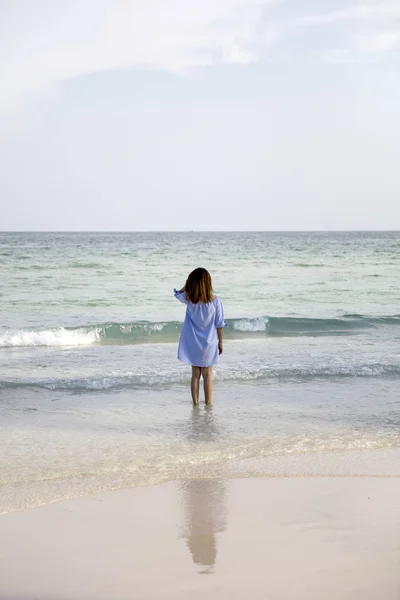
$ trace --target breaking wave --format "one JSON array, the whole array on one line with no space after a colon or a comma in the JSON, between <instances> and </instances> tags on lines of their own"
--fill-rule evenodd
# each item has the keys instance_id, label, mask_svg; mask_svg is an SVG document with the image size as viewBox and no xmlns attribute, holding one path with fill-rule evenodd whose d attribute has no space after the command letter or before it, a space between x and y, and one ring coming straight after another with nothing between
<instances>
[{"instance_id":1,"label":"breaking wave","mask_svg":"<svg viewBox=\"0 0 400 600\"><path fill-rule=\"evenodd\" d=\"M176 321L162 321L158 322L144 321L135 321L124 323L112 322L76 327L63 327L48 329L40 329L13 331L8 331L0 334L0 348L15 347L56 346L85 346L95 344L131 344L173 342L177 340L183 323ZM354 334L363 330L383 326L400 326L400 314L386 317L368 317L350 313L339 318L327 319L320 319L289 317L263 317L228 319L225 334L228 339L237 339L249 337L275 336L280 337L345 335Z\"/></svg>"}]
</instances>

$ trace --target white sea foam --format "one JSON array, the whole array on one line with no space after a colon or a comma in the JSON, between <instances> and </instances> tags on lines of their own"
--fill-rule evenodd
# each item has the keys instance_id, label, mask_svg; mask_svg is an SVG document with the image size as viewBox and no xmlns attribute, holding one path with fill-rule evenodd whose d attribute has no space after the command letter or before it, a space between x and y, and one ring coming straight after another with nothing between
<instances>
[{"instance_id":1,"label":"white sea foam","mask_svg":"<svg viewBox=\"0 0 400 600\"><path fill-rule=\"evenodd\" d=\"M62 327L57 329L40 331L31 331L25 330L14 332L7 332L4 334L0 334L0 347L21 347L44 346L77 346L90 345L100 340L100 331L96 328L86 331L82 329L72 330L68 330Z\"/></svg>"},{"instance_id":2,"label":"white sea foam","mask_svg":"<svg viewBox=\"0 0 400 600\"><path fill-rule=\"evenodd\" d=\"M264 317L258 318L252 318L247 319L245 318L237 320L233 320L232 324L232 328L237 331L246 332L262 332L267 330L269 325L268 318Z\"/></svg>"},{"instance_id":3,"label":"white sea foam","mask_svg":"<svg viewBox=\"0 0 400 600\"><path fill-rule=\"evenodd\" d=\"M164 388L170 386L188 384L190 377L189 371L182 369L177 366L169 365L161 370L158 362L154 365L142 366L138 372L127 371L109 372L79 377L56 377L46 378L36 377L0 379L0 389L11 388L41 388L51 390L66 390L79 392L118 389L141 389ZM222 383L256 381L290 381L294 382L318 379L326 380L348 378L374 378L387 377L399 379L400 369L397 364L364 364L342 365L325 365L313 366L305 364L292 367L267 366L255 368L228 368L220 367L215 372L215 380Z\"/></svg>"}]
</instances>

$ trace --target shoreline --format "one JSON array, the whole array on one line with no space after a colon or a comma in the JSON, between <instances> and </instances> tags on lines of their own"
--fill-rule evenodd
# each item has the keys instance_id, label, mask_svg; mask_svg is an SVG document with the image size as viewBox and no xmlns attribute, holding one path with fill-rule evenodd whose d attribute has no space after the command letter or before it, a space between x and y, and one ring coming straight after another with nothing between
<instances>
[{"instance_id":1,"label":"shoreline","mask_svg":"<svg viewBox=\"0 0 400 600\"><path fill-rule=\"evenodd\" d=\"M383 476L299 477L291 476L270 478L202 479L167 483L154 486L115 491L57 502L0 516L0 600L68 600L116 600L162 598L180 599L192 598L243 598L250 588L253 599L323 598L327 600L374 600L381 595L386 600L397 600L399 591L400 529L400 478Z\"/></svg>"},{"instance_id":2,"label":"shoreline","mask_svg":"<svg viewBox=\"0 0 400 600\"><path fill-rule=\"evenodd\" d=\"M261 458L252 458L236 459L221 465L209 464L207 470L192 468L188 476L182 477L156 475L145 480L132 480L128 475L121 473L118 478L108 478L100 473L91 477L41 480L32 482L23 490L24 482L6 485L1 488L0 517L11 514L39 508L61 502L90 498L102 494L115 493L173 484L180 481L224 480L228 481L256 479L274 480L279 479L361 479L365 478L378 479L400 479L400 448L376 448L359 450L307 452L282 455L273 455ZM14 504L18 496L22 498L18 504Z\"/></svg>"}]
</instances>

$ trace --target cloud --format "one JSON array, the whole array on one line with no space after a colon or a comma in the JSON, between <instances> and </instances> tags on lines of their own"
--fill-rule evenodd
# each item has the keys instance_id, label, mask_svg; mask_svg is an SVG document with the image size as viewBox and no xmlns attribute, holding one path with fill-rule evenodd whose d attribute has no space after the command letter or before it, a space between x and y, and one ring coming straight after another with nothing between
<instances>
[{"instance_id":1,"label":"cloud","mask_svg":"<svg viewBox=\"0 0 400 600\"><path fill-rule=\"evenodd\" d=\"M292 37L305 30L295 42L319 60L336 56L351 58L364 53L369 56L396 49L400 24L400 0L372 0L331 10L340 0L330 0L330 10L313 14L304 14L306 9L295 0L69 0L65 2L50 2L46 0L0 0L0 118L15 108L27 92L45 89L67 79L105 70L136 68L151 68L183 73L194 67L225 63L244 64L266 59L277 61L282 57L300 61L299 46L293 46ZM330 26L329 43L318 30ZM315 31L312 37L308 33L311 28Z\"/></svg>"},{"instance_id":2,"label":"cloud","mask_svg":"<svg viewBox=\"0 0 400 600\"><path fill-rule=\"evenodd\" d=\"M381 62L389 52L395 51L400 41L400 0L370 0L370 1L351 6L343 7L339 9L300 17L295 24L295 28L324 28L329 27L337 32L337 39L341 41L341 46L332 47L322 53L324 59L333 62L351 62L372 63Z\"/></svg>"},{"instance_id":3,"label":"cloud","mask_svg":"<svg viewBox=\"0 0 400 600\"><path fill-rule=\"evenodd\" d=\"M132 67L145 67L165 69L174 72L181 72L190 67L218 62L230 62L245 63L254 59L251 49L260 34L257 28L264 5L272 2L258 2L254 0L149 0L71 0L63 3L40 0L33 2L14 0L0 18L0 69L2 73L3 87L14 90L33 89L54 82L96 71Z\"/></svg>"},{"instance_id":4,"label":"cloud","mask_svg":"<svg viewBox=\"0 0 400 600\"><path fill-rule=\"evenodd\" d=\"M299 18L297 22L297 26L311 26L336 23L347 21L353 21L374 20L384 18L400 18L400 4L398 1L394 2L387 2L376 0L373 2L365 3L354 6L348 7L333 11L318 13Z\"/></svg>"},{"instance_id":5,"label":"cloud","mask_svg":"<svg viewBox=\"0 0 400 600\"><path fill-rule=\"evenodd\" d=\"M158 69L181 74L194 67L226 63L243 65L259 59L258 45L264 49L275 41L279 32L263 25L263 17L271 5L279 4L282 0L71 0L67 2L50 2L46 0L0 0L0 128L2 133L24 127L27 122L32 123L31 113L35 111L36 95L46 99L54 95L57 84L63 81L96 72L136 68Z\"/></svg>"},{"instance_id":6,"label":"cloud","mask_svg":"<svg viewBox=\"0 0 400 600\"><path fill-rule=\"evenodd\" d=\"M371 53L384 52L392 50L400 43L400 28L396 30L379 31L370 34L354 35L354 49L359 52Z\"/></svg>"}]
</instances>

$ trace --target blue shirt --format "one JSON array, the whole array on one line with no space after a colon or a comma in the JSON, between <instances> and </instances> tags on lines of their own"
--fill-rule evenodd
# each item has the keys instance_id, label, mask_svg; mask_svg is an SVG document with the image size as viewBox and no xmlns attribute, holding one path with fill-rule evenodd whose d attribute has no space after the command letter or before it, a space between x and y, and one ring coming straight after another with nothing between
<instances>
[{"instance_id":1,"label":"blue shirt","mask_svg":"<svg viewBox=\"0 0 400 600\"><path fill-rule=\"evenodd\" d=\"M186 294L175 289L174 292L175 296L178 300L186 305L186 314L181 333L178 350L178 359L183 362L193 366L206 367L214 365L218 362L218 341L217 328L221 328L225 326L224 315L222 303L219 297L215 297L211 302L207 303L200 302L196 304L192 303L186 298Z\"/></svg>"}]
</instances>

